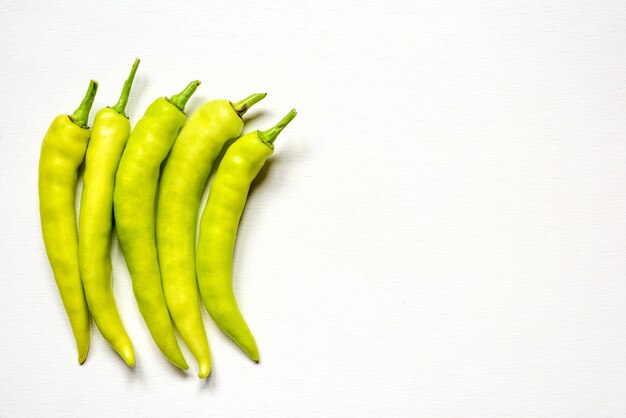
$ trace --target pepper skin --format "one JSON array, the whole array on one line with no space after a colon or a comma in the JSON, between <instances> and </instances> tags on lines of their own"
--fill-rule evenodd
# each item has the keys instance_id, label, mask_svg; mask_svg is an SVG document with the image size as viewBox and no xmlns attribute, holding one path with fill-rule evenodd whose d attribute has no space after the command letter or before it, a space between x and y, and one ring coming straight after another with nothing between
<instances>
[{"instance_id":1,"label":"pepper skin","mask_svg":"<svg viewBox=\"0 0 626 418\"><path fill-rule=\"evenodd\" d=\"M207 378L211 369L211 357L200 309L195 270L195 254L197 219L201 196L213 163L226 142L239 136L245 124L241 118L248 108L266 96L262 93L252 95L246 99L234 104L227 100L215 100L207 102L192 115L182 129L168 157L160 182L157 207L156 224L157 249L165 299L173 321L185 342L198 361L200 378Z\"/></svg>"},{"instance_id":2,"label":"pepper skin","mask_svg":"<svg viewBox=\"0 0 626 418\"><path fill-rule=\"evenodd\" d=\"M113 214L113 194L116 171L130 132L130 122L124 111L139 62L137 58L125 83L118 103L114 106L102 109L95 116L90 140L87 150L79 222L80 231L79 250L80 271L88 306L98 328L105 339L131 368L135 363L132 343L124 327L119 314L111 287L111 275L112 267L110 254Z\"/></svg>"},{"instance_id":3,"label":"pepper skin","mask_svg":"<svg viewBox=\"0 0 626 418\"><path fill-rule=\"evenodd\" d=\"M167 308L162 288L155 236L155 200L161 164L167 156L186 118L184 111L185 104L201 83L194 81L189 84L183 92L168 99L160 97L150 105L131 133L119 165L114 192L114 212L118 236L133 284L133 289L137 304L153 338L157 345L170 362L184 370L189 369L175 337L173 326Z\"/></svg>"},{"instance_id":4,"label":"pepper skin","mask_svg":"<svg viewBox=\"0 0 626 418\"><path fill-rule=\"evenodd\" d=\"M68 315L76 342L79 364L84 363L88 353L90 341L90 320L80 275L78 252L78 238L76 222L75 197L78 170L84 159L90 135L90 131L87 125L89 113L97 91L98 83L92 80L81 104L72 115L61 115L55 118L44 137L40 154L38 186L43 240L64 307Z\"/></svg>"},{"instance_id":5,"label":"pepper skin","mask_svg":"<svg viewBox=\"0 0 626 418\"><path fill-rule=\"evenodd\" d=\"M255 131L241 137L231 145L222 160L210 189L209 196L201 219L196 261L197 278L201 296L206 309L219 327L254 361L259 362L259 355L256 342L239 309L233 292L232 281L233 252L239 223L247 198L251 183L268 158L273 154L273 143L280 132L296 115L297 111L293 110L274 127L264 132Z\"/></svg>"}]
</instances>

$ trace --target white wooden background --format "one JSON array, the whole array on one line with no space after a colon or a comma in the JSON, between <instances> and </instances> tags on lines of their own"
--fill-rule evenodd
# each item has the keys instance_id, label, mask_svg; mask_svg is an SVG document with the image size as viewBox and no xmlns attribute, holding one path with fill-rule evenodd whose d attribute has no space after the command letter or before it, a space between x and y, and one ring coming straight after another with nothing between
<instances>
[{"instance_id":1,"label":"white wooden background","mask_svg":"<svg viewBox=\"0 0 626 418\"><path fill-rule=\"evenodd\" d=\"M91 2L0 1L0 187L1 197L0 296L0 417L167 417L171 416L260 417L624 417L626 413L626 3L620 0L334 1L217 2L192 0L179 4L155 0ZM138 313L118 244L114 244L114 287L123 317L136 348L137 367L130 371L93 329L90 355L84 366L77 365L74 344L43 248L38 220L37 167L41 139L54 115L73 111L92 77L101 82L95 109L114 103L134 57L142 59L128 111L134 123L154 98L175 93L195 77L204 82L188 107L190 113L211 98L239 99L252 92L267 91L270 95L250 113L247 130L269 127L293 106L300 114L276 142L276 154L252 193L242 224L236 251L234 287L261 349L261 364L252 364L205 316L214 362L213 372L207 383L197 379L194 358L185 350L192 369L187 375L178 372L160 355Z\"/></svg>"}]
</instances>

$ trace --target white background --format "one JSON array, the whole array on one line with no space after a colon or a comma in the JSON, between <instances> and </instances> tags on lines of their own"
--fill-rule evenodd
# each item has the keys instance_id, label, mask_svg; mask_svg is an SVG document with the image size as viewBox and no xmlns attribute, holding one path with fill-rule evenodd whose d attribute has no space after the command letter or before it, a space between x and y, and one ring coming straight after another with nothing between
<instances>
[{"instance_id":1,"label":"white background","mask_svg":"<svg viewBox=\"0 0 626 418\"><path fill-rule=\"evenodd\" d=\"M267 3L190 1L176 7L169 2L143 0L98 2L3 1L0 5L0 175L2 243L0 249L0 417L201 416L626 417L626 3L619 1L329 1L299 2L276 0ZM38 217L37 168L41 140L53 116L75 109L91 77L101 82L94 109L113 104L135 56L142 59L127 112L135 123L155 97L174 94L195 77L204 82L188 106L189 114L211 97L238 100L252 92L267 91L269 96L251 112L246 131L269 127L294 106L300 114L278 139L274 157L253 190L242 223L236 249L234 286L242 309L259 343L262 363L252 364L204 315L215 364L209 381L199 381L193 356L184 351L192 369L186 375L176 371L156 349L137 310L119 247L114 244L114 288L121 312L136 349L137 367L130 371L93 328L91 350L84 366L77 365L74 343L43 248Z\"/></svg>"}]
</instances>

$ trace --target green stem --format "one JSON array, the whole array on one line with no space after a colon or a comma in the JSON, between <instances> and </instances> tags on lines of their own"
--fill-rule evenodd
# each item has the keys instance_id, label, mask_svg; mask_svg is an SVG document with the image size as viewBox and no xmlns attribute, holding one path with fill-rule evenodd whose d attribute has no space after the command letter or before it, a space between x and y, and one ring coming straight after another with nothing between
<instances>
[{"instance_id":1,"label":"green stem","mask_svg":"<svg viewBox=\"0 0 626 418\"><path fill-rule=\"evenodd\" d=\"M185 89L180 93L169 98L169 102L176 106L180 110L184 113L185 106L190 97L191 97L201 83L200 81L196 80L189 83Z\"/></svg>"},{"instance_id":2,"label":"green stem","mask_svg":"<svg viewBox=\"0 0 626 418\"><path fill-rule=\"evenodd\" d=\"M88 127L88 121L89 113L93 104L96 94L98 87L98 83L94 80L90 80L89 86L85 95L80 105L79 106L70 117L72 121L81 127L86 128Z\"/></svg>"},{"instance_id":3,"label":"green stem","mask_svg":"<svg viewBox=\"0 0 626 418\"><path fill-rule=\"evenodd\" d=\"M124 84L123 88L118 101L116 105L111 108L126 117L125 110L129 96L132 86L133 82L140 60L136 58L132 67L129 75L127 79Z\"/></svg>"},{"instance_id":4,"label":"green stem","mask_svg":"<svg viewBox=\"0 0 626 418\"><path fill-rule=\"evenodd\" d=\"M241 118L245 114L250 107L257 103L265 97L266 97L267 93L255 93L244 99L231 105L233 106L233 108L238 114Z\"/></svg>"},{"instance_id":5,"label":"green stem","mask_svg":"<svg viewBox=\"0 0 626 418\"><path fill-rule=\"evenodd\" d=\"M292 109L284 118L273 127L265 131L259 132L258 136L263 142L271 146L272 146L277 137L284 128L294 119L297 114L296 110Z\"/></svg>"}]
</instances>

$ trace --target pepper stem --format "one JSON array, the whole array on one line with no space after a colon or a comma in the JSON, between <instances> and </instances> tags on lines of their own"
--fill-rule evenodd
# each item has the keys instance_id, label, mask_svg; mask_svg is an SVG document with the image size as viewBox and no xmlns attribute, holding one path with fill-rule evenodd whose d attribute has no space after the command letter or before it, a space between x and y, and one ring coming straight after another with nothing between
<instances>
[{"instance_id":1,"label":"pepper stem","mask_svg":"<svg viewBox=\"0 0 626 418\"><path fill-rule=\"evenodd\" d=\"M88 87L87 91L80 105L79 106L70 117L72 121L81 127L85 128L88 127L88 121L89 113L93 104L96 94L98 88L98 84L96 80L91 80Z\"/></svg>"},{"instance_id":2,"label":"pepper stem","mask_svg":"<svg viewBox=\"0 0 626 418\"><path fill-rule=\"evenodd\" d=\"M132 86L133 82L140 60L136 58L132 67L129 75L127 79L124 84L123 88L118 101L116 105L111 108L126 117L125 110L129 96Z\"/></svg>"},{"instance_id":3,"label":"pepper stem","mask_svg":"<svg viewBox=\"0 0 626 418\"><path fill-rule=\"evenodd\" d=\"M244 99L231 105L236 112L241 117L245 114L250 107L257 103L261 100L266 97L267 93L255 93Z\"/></svg>"},{"instance_id":4,"label":"pepper stem","mask_svg":"<svg viewBox=\"0 0 626 418\"><path fill-rule=\"evenodd\" d=\"M272 146L277 137L284 128L294 119L297 114L296 110L292 109L286 116L273 127L265 131L259 132L258 136L261 141Z\"/></svg>"},{"instance_id":5,"label":"pepper stem","mask_svg":"<svg viewBox=\"0 0 626 418\"><path fill-rule=\"evenodd\" d=\"M184 113L185 106L187 102L196 90L201 83L198 79L189 83L185 89L180 93L175 95L168 99L170 103L174 105L180 110Z\"/></svg>"}]
</instances>

